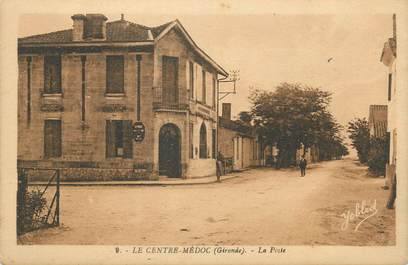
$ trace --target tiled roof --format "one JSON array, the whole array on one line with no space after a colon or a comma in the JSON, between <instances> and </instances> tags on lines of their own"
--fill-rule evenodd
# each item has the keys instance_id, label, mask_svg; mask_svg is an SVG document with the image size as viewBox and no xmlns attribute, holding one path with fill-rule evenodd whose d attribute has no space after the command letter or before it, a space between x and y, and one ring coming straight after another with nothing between
<instances>
[{"instance_id":1,"label":"tiled roof","mask_svg":"<svg viewBox=\"0 0 408 265\"><path fill-rule=\"evenodd\" d=\"M254 131L252 126L244 124L241 122L236 120L232 120L226 119L222 117L219 117L219 123L220 127L234 131L240 134L241 135L249 137L254 137Z\"/></svg>"},{"instance_id":2,"label":"tiled roof","mask_svg":"<svg viewBox=\"0 0 408 265\"><path fill-rule=\"evenodd\" d=\"M30 36L22 38L19 38L19 43L62 43L71 42L72 40L72 29L68 29L70 30L64 30L43 34Z\"/></svg>"},{"instance_id":3,"label":"tiled roof","mask_svg":"<svg viewBox=\"0 0 408 265\"><path fill-rule=\"evenodd\" d=\"M106 41L112 42L119 41L145 41L149 40L149 30L151 31L153 38L156 38L171 22L155 27L149 27L137 24L124 20L119 20L115 21L106 23ZM72 42L72 29L68 29L44 34L30 36L22 38L19 38L19 43L68 43Z\"/></svg>"},{"instance_id":4,"label":"tiled roof","mask_svg":"<svg viewBox=\"0 0 408 265\"><path fill-rule=\"evenodd\" d=\"M382 137L386 136L387 130L387 122L385 121L378 121L374 123L374 126L373 131L374 137Z\"/></svg>"},{"instance_id":5,"label":"tiled roof","mask_svg":"<svg viewBox=\"0 0 408 265\"><path fill-rule=\"evenodd\" d=\"M387 129L387 105L370 105L369 114L369 126L371 135L375 137L382 137L386 135Z\"/></svg>"},{"instance_id":6,"label":"tiled roof","mask_svg":"<svg viewBox=\"0 0 408 265\"><path fill-rule=\"evenodd\" d=\"M111 22L106 22L106 39L102 41L111 42L143 42L148 41L152 43L159 39L160 34L168 28L170 29L176 27L191 45L198 55L208 62L223 76L227 77L228 73L208 55L196 45L179 21L177 19L173 21L166 23L156 27L149 27L133 23L123 19ZM71 44L79 44L84 43L87 45L98 40L99 39L78 41L73 41L73 29L68 29L49 33L36 35L20 38L18 40L19 48L27 48L23 46L35 46L38 44L43 44L57 47L61 44L68 44L65 46L71 46ZM77 14L72 17L78 18L89 17L90 14L85 15ZM93 15L101 16L105 17L101 14L95 14Z\"/></svg>"},{"instance_id":7,"label":"tiled roof","mask_svg":"<svg viewBox=\"0 0 408 265\"><path fill-rule=\"evenodd\" d=\"M167 23L166 23L162 25L155 27L151 29L154 39L155 38L165 29L172 23L174 22L169 22Z\"/></svg>"}]
</instances>

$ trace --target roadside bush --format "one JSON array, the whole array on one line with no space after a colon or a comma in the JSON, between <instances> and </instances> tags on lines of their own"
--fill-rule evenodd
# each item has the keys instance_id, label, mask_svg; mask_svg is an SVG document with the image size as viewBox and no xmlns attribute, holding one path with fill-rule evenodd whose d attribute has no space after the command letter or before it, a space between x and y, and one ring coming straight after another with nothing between
<instances>
[{"instance_id":1,"label":"roadside bush","mask_svg":"<svg viewBox=\"0 0 408 265\"><path fill-rule=\"evenodd\" d=\"M20 234L40 228L44 222L42 213L46 207L46 199L41 196L41 190L37 189L25 193L25 201L20 213L18 216L19 227L20 227L22 231L18 231L18 234Z\"/></svg>"},{"instance_id":2,"label":"roadside bush","mask_svg":"<svg viewBox=\"0 0 408 265\"><path fill-rule=\"evenodd\" d=\"M370 147L368 155L367 165L368 165L370 171L377 176L381 176L385 175L385 167L388 161L389 153L388 141L386 137L383 137L379 138L371 138L370 143Z\"/></svg>"}]
</instances>

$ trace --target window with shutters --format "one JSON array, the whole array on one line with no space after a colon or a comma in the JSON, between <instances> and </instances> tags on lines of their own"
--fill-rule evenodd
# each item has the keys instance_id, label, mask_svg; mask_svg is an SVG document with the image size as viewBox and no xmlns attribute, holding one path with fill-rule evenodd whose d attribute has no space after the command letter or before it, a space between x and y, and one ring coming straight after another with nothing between
<instances>
[{"instance_id":1,"label":"window with shutters","mask_svg":"<svg viewBox=\"0 0 408 265\"><path fill-rule=\"evenodd\" d=\"M217 90L216 83L216 79L217 78L213 77L212 82L212 106L214 110L216 107L216 101L217 97L216 88Z\"/></svg>"},{"instance_id":2,"label":"window with shutters","mask_svg":"<svg viewBox=\"0 0 408 265\"><path fill-rule=\"evenodd\" d=\"M61 120L45 120L44 125L44 157L47 158L56 158L61 157L62 151L62 146L61 148L62 143L61 138Z\"/></svg>"},{"instance_id":3,"label":"window with shutters","mask_svg":"<svg viewBox=\"0 0 408 265\"><path fill-rule=\"evenodd\" d=\"M44 59L44 93L49 94L57 94L61 93L61 57L59 56L45 56Z\"/></svg>"},{"instance_id":4,"label":"window with shutters","mask_svg":"<svg viewBox=\"0 0 408 265\"><path fill-rule=\"evenodd\" d=\"M178 73L179 61L177 57L163 56L162 61L162 104L169 107L177 106L179 102L178 79Z\"/></svg>"},{"instance_id":5,"label":"window with shutters","mask_svg":"<svg viewBox=\"0 0 408 265\"><path fill-rule=\"evenodd\" d=\"M132 128L132 121L128 120L106 120L106 157L109 158L121 157L124 158L132 158L133 156Z\"/></svg>"},{"instance_id":6,"label":"window with shutters","mask_svg":"<svg viewBox=\"0 0 408 265\"><path fill-rule=\"evenodd\" d=\"M111 56L106 56L106 93L124 93L124 57L120 55L109 55Z\"/></svg>"},{"instance_id":7,"label":"window with shutters","mask_svg":"<svg viewBox=\"0 0 408 265\"><path fill-rule=\"evenodd\" d=\"M194 63L190 61L189 62L189 85L190 95L190 99L193 99L194 97Z\"/></svg>"},{"instance_id":8,"label":"window with shutters","mask_svg":"<svg viewBox=\"0 0 408 265\"><path fill-rule=\"evenodd\" d=\"M202 103L205 104L206 104L207 91L206 90L206 73L203 69L202 71Z\"/></svg>"},{"instance_id":9,"label":"window with shutters","mask_svg":"<svg viewBox=\"0 0 408 265\"><path fill-rule=\"evenodd\" d=\"M203 122L200 128L200 139L199 154L199 158L204 159L208 158L207 157L207 134L206 127L204 123Z\"/></svg>"}]
</instances>

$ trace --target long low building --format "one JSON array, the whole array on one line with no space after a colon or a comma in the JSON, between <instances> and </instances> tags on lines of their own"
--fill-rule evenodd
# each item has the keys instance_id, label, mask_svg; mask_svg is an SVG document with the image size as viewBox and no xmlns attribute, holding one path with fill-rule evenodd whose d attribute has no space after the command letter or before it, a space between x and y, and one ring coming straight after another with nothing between
<instances>
[{"instance_id":1,"label":"long low building","mask_svg":"<svg viewBox=\"0 0 408 265\"><path fill-rule=\"evenodd\" d=\"M230 161L232 170L242 170L254 166L259 166L264 165L264 158L262 146L254 127L241 121L231 120L231 103L223 103L222 111L222 115L219 119L218 144L218 149L220 153L225 160Z\"/></svg>"}]
</instances>

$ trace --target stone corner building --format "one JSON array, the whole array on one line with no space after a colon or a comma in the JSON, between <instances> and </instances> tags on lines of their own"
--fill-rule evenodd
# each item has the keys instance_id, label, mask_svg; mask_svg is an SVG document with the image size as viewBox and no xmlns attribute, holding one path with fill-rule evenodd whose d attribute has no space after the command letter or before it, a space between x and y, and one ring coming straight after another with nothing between
<instances>
[{"instance_id":1,"label":"stone corner building","mask_svg":"<svg viewBox=\"0 0 408 265\"><path fill-rule=\"evenodd\" d=\"M20 38L18 42L18 65L19 69L18 96L18 167L63 168L63 180L155 179L160 175L186 178L213 175L215 171L217 112L217 80L219 75L227 76L226 71L197 46L178 20L156 27L145 27L122 19L110 22L101 14L72 15L73 29ZM144 123L145 135L143 141L133 141L133 126L137 122Z\"/></svg>"}]
</instances>

